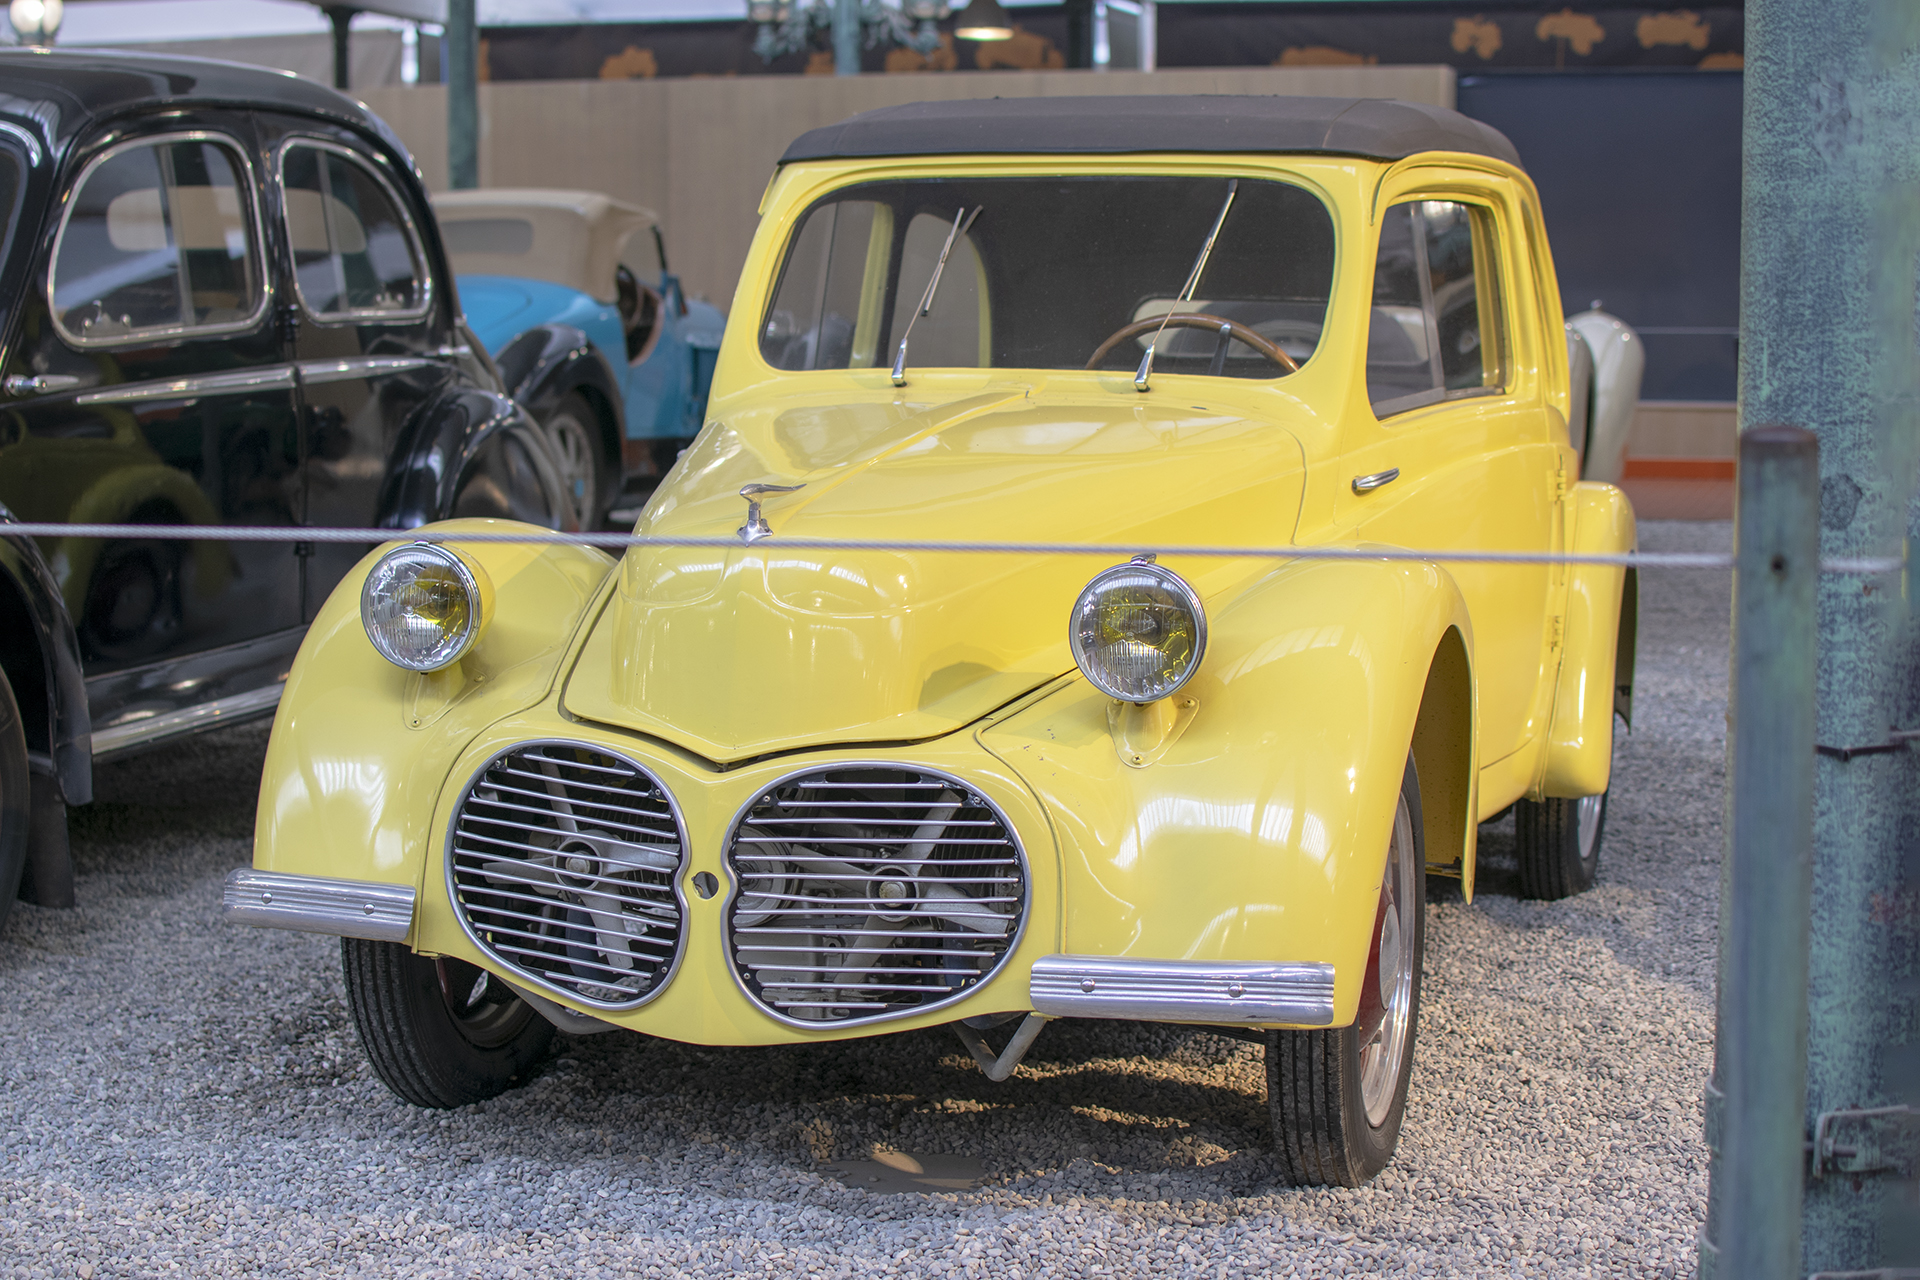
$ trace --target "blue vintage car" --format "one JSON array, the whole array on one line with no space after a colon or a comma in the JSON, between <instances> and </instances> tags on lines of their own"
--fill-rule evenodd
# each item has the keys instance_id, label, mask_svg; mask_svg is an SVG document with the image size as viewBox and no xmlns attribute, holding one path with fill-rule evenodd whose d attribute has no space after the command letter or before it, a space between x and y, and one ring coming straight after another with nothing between
<instances>
[{"instance_id":1,"label":"blue vintage car","mask_svg":"<svg viewBox=\"0 0 1920 1280\"><path fill-rule=\"evenodd\" d=\"M600 528L630 486L643 493L663 473L701 425L725 317L712 305L687 298L669 269L657 220L651 212L596 192L540 189L496 189L441 193L432 199L469 323L495 361L510 392L549 433L582 528Z\"/></svg>"}]
</instances>

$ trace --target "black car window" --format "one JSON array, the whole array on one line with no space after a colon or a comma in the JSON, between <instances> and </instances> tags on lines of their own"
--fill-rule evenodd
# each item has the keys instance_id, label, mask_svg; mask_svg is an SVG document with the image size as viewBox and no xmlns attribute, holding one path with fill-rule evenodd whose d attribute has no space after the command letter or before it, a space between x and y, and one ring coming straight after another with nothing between
<instances>
[{"instance_id":1,"label":"black car window","mask_svg":"<svg viewBox=\"0 0 1920 1280\"><path fill-rule=\"evenodd\" d=\"M288 235L293 255L297 289L305 310L321 319L414 319L425 312L428 301L424 257L396 196L382 179L345 151L315 143L291 143L282 154L282 177Z\"/></svg>"},{"instance_id":2,"label":"black car window","mask_svg":"<svg viewBox=\"0 0 1920 1280\"><path fill-rule=\"evenodd\" d=\"M263 311L265 299L251 215L251 179L235 148L205 135L140 140L117 147L88 164L72 196L57 239L49 285L55 323L67 341L83 346L142 341L172 333L228 331L250 327Z\"/></svg>"},{"instance_id":3,"label":"black car window","mask_svg":"<svg viewBox=\"0 0 1920 1280\"><path fill-rule=\"evenodd\" d=\"M1505 373L1499 327L1501 309L1494 263L1491 214L1482 208L1453 201L1416 201L1393 205L1383 217L1375 270L1367 361L1369 397L1380 417L1439 400L1498 391Z\"/></svg>"},{"instance_id":4,"label":"black car window","mask_svg":"<svg viewBox=\"0 0 1920 1280\"><path fill-rule=\"evenodd\" d=\"M793 370L888 366L959 212L972 219L950 253L932 309L913 327L909 366L1082 369L1105 346L1099 368L1132 370L1140 361L1158 319L1170 310L1234 321L1304 364L1318 344L1332 285L1335 239L1333 219L1319 197L1290 182L1242 179L1192 300L1176 302L1229 193L1227 177L1114 176L1053 178L969 177L863 183L830 193L802 214L762 323L761 354L774 367ZM1272 379L1286 372L1275 360L1238 340L1223 342L1217 325L1168 328L1155 347L1160 372Z\"/></svg>"},{"instance_id":5,"label":"black car window","mask_svg":"<svg viewBox=\"0 0 1920 1280\"><path fill-rule=\"evenodd\" d=\"M17 223L24 187L24 166L21 157L4 139L0 137L0 276L8 274L7 267L10 261L15 227Z\"/></svg>"}]
</instances>

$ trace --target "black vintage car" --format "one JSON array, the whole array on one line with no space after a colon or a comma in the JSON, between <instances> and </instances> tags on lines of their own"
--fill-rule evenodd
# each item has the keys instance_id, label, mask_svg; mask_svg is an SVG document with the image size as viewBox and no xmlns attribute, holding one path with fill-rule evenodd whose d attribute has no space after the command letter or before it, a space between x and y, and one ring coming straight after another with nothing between
<instances>
[{"instance_id":1,"label":"black vintage car","mask_svg":"<svg viewBox=\"0 0 1920 1280\"><path fill-rule=\"evenodd\" d=\"M502 391L501 375L466 326L420 176L400 141L360 105L305 80L224 63L145 56L0 51L0 596L0 921L16 894L49 906L72 903L65 808L90 800L92 761L273 710L306 623L365 547L313 541L32 538L7 534L7 523L222 524L289 531L316 526L405 528L449 516L498 516L561 528L571 512L545 437Z\"/></svg>"}]
</instances>

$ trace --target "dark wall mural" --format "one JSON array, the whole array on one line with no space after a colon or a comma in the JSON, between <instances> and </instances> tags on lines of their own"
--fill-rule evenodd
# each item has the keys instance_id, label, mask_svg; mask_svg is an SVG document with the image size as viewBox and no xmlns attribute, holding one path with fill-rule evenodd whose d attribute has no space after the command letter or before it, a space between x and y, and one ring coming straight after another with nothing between
<instances>
[{"instance_id":1,"label":"dark wall mural","mask_svg":"<svg viewBox=\"0 0 1920 1280\"><path fill-rule=\"evenodd\" d=\"M1449 64L1462 71L1636 67L1725 69L1742 66L1745 14L1738 4L1695 9L1493 3L1376 3L1161 4L1157 29L1160 67ZM483 29L482 78L497 80L625 78L833 73L832 53L825 48L764 61L753 52L755 26L741 21L498 27ZM997 69L1053 69L1067 66L1067 17L1064 5L1013 9L1017 35L1003 43L954 40L949 18L941 47L928 55L900 48L866 50L862 66L869 72L918 73Z\"/></svg>"}]
</instances>

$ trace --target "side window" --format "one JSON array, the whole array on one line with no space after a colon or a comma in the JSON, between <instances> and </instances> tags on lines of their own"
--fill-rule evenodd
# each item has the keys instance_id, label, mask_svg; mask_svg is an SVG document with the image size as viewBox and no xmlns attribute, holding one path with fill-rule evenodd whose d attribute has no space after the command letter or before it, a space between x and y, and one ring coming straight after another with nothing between
<instances>
[{"instance_id":1,"label":"side window","mask_svg":"<svg viewBox=\"0 0 1920 1280\"><path fill-rule=\"evenodd\" d=\"M237 152L225 144L197 137L161 139L122 146L89 166L72 197L57 242L49 284L55 324L70 343L85 346L144 340L167 333L227 331L249 327L264 306L264 292L249 212L250 190Z\"/></svg>"},{"instance_id":2,"label":"side window","mask_svg":"<svg viewBox=\"0 0 1920 1280\"><path fill-rule=\"evenodd\" d=\"M297 289L304 309L320 319L409 319L425 313L428 301L423 256L390 188L362 163L333 148L295 142L282 153L282 180L289 243L293 254Z\"/></svg>"},{"instance_id":3,"label":"side window","mask_svg":"<svg viewBox=\"0 0 1920 1280\"><path fill-rule=\"evenodd\" d=\"M1487 210L1454 201L1416 201L1391 206L1383 220L1376 264L1367 363L1369 397L1380 416L1440 400L1499 391L1504 384L1504 352L1498 323L1502 312L1493 249L1493 223Z\"/></svg>"}]
</instances>

